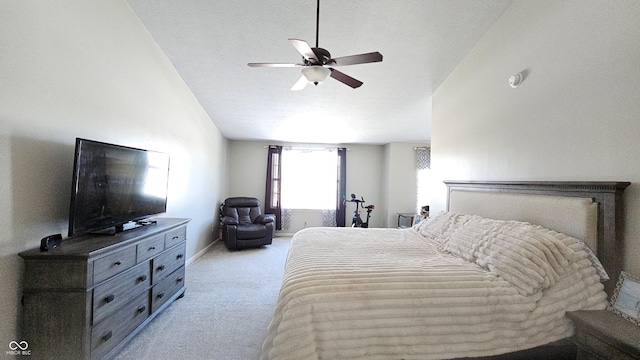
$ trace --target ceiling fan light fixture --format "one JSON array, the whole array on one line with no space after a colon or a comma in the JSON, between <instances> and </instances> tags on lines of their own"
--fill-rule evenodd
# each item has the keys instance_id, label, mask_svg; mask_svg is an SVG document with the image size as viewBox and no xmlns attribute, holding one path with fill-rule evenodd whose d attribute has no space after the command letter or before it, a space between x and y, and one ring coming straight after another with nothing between
<instances>
[{"instance_id":1,"label":"ceiling fan light fixture","mask_svg":"<svg viewBox=\"0 0 640 360\"><path fill-rule=\"evenodd\" d=\"M317 85L323 82L328 78L331 73L331 70L320 65L313 65L311 66L307 66L302 69L302 73L308 81Z\"/></svg>"}]
</instances>

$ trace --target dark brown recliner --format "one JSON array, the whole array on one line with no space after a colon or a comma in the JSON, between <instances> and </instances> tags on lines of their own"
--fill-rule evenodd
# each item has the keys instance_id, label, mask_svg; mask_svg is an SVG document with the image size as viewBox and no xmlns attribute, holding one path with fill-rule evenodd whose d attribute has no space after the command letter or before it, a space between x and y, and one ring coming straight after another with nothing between
<instances>
[{"instance_id":1,"label":"dark brown recliner","mask_svg":"<svg viewBox=\"0 0 640 360\"><path fill-rule=\"evenodd\" d=\"M252 247L257 247L271 244L275 233L275 216L271 214L261 214L259 199L248 197L233 197L226 199L222 206L221 216L222 236L224 242L227 248L231 250L235 250Z\"/></svg>"}]
</instances>

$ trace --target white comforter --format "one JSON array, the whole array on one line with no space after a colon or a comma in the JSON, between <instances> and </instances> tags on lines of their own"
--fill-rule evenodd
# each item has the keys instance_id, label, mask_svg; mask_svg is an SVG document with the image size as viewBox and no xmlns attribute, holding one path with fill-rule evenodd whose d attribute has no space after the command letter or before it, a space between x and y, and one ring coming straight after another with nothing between
<instances>
[{"instance_id":1,"label":"white comforter","mask_svg":"<svg viewBox=\"0 0 640 360\"><path fill-rule=\"evenodd\" d=\"M431 222L431 227L424 226L411 229L310 228L299 232L292 239L280 293L263 349L262 360L345 359L442 359L500 354L546 344L572 335L572 324L564 315L567 310L606 308L606 294L581 242L558 233L527 228L522 235L512 221L494 224L478 217L450 215Z\"/></svg>"}]
</instances>

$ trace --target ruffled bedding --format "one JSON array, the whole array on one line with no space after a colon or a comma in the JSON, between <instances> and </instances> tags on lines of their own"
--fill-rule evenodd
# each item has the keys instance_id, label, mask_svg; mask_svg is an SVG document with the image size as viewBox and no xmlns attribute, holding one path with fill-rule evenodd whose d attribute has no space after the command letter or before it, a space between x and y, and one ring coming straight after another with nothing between
<instances>
[{"instance_id":1,"label":"ruffled bedding","mask_svg":"<svg viewBox=\"0 0 640 360\"><path fill-rule=\"evenodd\" d=\"M606 297L592 255L581 241L551 230L521 222L492 220L470 215L444 213L421 223L412 229L313 228L300 231L292 239L279 296L263 349L262 360L296 359L442 359L495 355L543 345L572 335L573 327L564 315L566 311L606 308Z\"/></svg>"}]
</instances>

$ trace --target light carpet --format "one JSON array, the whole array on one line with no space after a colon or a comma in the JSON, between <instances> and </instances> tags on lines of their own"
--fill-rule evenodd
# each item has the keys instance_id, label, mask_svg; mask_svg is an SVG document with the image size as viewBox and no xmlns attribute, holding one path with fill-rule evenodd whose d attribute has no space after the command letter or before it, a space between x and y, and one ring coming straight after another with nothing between
<instances>
[{"instance_id":1,"label":"light carpet","mask_svg":"<svg viewBox=\"0 0 640 360\"><path fill-rule=\"evenodd\" d=\"M229 252L220 240L202 256L186 268L186 292L184 297L176 301L160 314L131 341L116 358L117 360L136 359L175 359L248 360L260 358L262 344L266 336L269 323L272 317L280 286L285 261L290 241L289 237L279 237L273 239L273 244L266 247Z\"/></svg>"}]
</instances>

